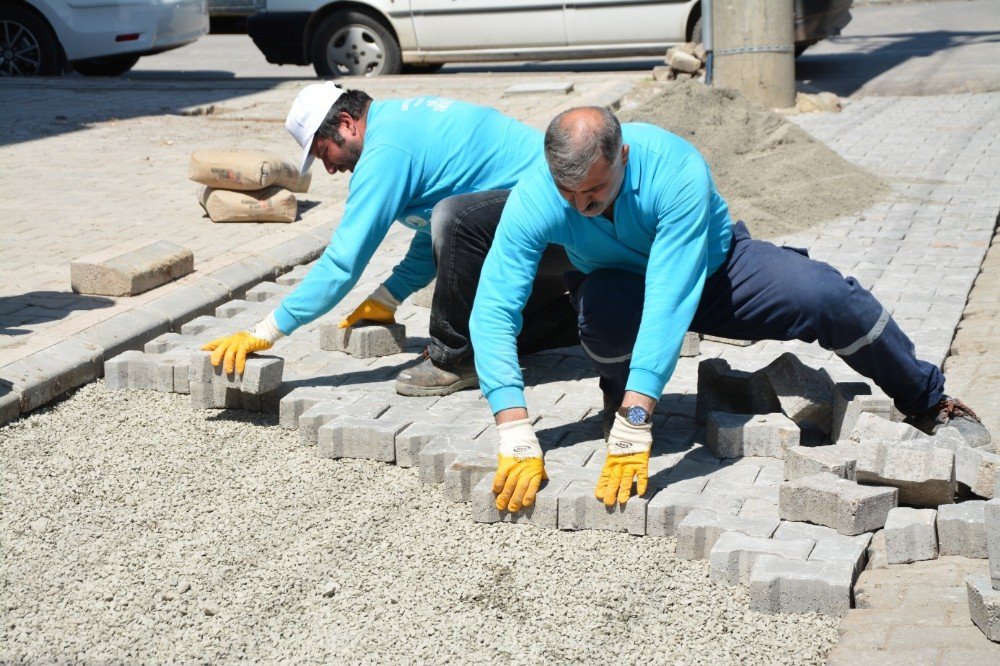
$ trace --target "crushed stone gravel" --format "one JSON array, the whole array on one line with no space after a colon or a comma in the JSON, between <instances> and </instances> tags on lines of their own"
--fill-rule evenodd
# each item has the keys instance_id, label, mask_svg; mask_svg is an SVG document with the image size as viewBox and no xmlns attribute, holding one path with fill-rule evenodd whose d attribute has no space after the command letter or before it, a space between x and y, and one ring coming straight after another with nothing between
<instances>
[{"instance_id":1,"label":"crushed stone gravel","mask_svg":"<svg viewBox=\"0 0 1000 666\"><path fill-rule=\"evenodd\" d=\"M270 415L192 410L187 396L141 391L111 391L101 382L82 387L69 398L0 429L0 662L184 662L517 663L599 661L607 663L820 664L837 639L837 620L813 615L770 616L751 612L745 590L719 587L708 579L708 563L684 561L673 555L675 540L598 532L558 532L510 524L482 525L471 521L467 505L449 503L439 487L421 484L415 470L365 461L318 459Z\"/></svg>"}]
</instances>

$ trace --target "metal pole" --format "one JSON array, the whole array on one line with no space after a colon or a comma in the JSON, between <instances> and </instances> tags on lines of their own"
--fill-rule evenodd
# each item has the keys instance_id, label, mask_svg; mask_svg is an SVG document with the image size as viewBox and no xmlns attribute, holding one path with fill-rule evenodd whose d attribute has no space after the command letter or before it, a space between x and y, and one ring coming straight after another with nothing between
<instances>
[{"instance_id":1,"label":"metal pole","mask_svg":"<svg viewBox=\"0 0 1000 666\"><path fill-rule=\"evenodd\" d=\"M705 84L711 86L713 77L713 23L712 0L702 0L702 40L703 46L706 52L706 63Z\"/></svg>"}]
</instances>

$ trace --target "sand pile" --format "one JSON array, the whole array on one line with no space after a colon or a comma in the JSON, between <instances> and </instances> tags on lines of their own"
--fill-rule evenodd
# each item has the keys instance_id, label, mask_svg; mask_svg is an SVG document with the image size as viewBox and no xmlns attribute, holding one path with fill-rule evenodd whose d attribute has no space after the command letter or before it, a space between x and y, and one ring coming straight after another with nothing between
<instances>
[{"instance_id":1,"label":"sand pile","mask_svg":"<svg viewBox=\"0 0 1000 666\"><path fill-rule=\"evenodd\" d=\"M690 82L654 86L637 93L618 114L623 122L646 122L660 126L690 141L704 155L712 170L718 189L728 202L733 218L744 220L756 238L773 238L798 231L837 217L854 214L866 208L888 191L885 184L876 176L846 161L825 145L779 114L754 107L735 91L708 87L700 83Z\"/></svg>"}]
</instances>

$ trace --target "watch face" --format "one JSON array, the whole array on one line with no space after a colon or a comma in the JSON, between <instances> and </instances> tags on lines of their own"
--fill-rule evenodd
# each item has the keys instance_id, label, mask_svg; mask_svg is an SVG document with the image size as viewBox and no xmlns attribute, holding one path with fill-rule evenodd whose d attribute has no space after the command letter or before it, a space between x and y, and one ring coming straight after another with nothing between
<instances>
[{"instance_id":1,"label":"watch face","mask_svg":"<svg viewBox=\"0 0 1000 666\"><path fill-rule=\"evenodd\" d=\"M642 425L646 423L648 416L648 412L643 408L639 406L634 406L627 409L626 418L629 423L633 425Z\"/></svg>"}]
</instances>

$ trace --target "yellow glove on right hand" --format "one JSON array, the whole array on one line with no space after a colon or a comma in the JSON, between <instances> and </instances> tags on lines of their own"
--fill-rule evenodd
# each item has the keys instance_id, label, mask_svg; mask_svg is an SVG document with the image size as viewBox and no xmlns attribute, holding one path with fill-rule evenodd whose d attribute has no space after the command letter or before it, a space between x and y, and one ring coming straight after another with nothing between
<instances>
[{"instance_id":1,"label":"yellow glove on right hand","mask_svg":"<svg viewBox=\"0 0 1000 666\"><path fill-rule=\"evenodd\" d=\"M217 366L224 360L223 370L228 374L232 374L234 370L241 375L245 369L245 361L248 354L253 352L270 349L275 341L281 338L284 334L278 329L272 313L264 320L248 330L219 338L203 345L201 349L205 351L212 351L211 362L213 366Z\"/></svg>"},{"instance_id":2,"label":"yellow glove on right hand","mask_svg":"<svg viewBox=\"0 0 1000 666\"><path fill-rule=\"evenodd\" d=\"M339 328L345 328L355 325L358 321L365 320L384 324L395 323L394 314L400 302L393 296L383 284L371 294L346 318L339 323Z\"/></svg>"},{"instance_id":3,"label":"yellow glove on right hand","mask_svg":"<svg viewBox=\"0 0 1000 666\"><path fill-rule=\"evenodd\" d=\"M541 449L530 423L527 418L498 425L498 432L500 439L498 450L498 468L494 478L492 490L497 496L495 505L499 511L507 510L513 512L532 505L541 482L548 479L544 469Z\"/></svg>"},{"instance_id":4,"label":"yellow glove on right hand","mask_svg":"<svg viewBox=\"0 0 1000 666\"><path fill-rule=\"evenodd\" d=\"M630 497L633 480L635 478L637 495L641 496L646 492L648 477L648 464L652 445L651 424L635 426L631 424L620 414L616 414L615 421L608 440L607 457L595 490L595 497L602 500L606 506L613 506L616 501L624 505Z\"/></svg>"}]
</instances>

